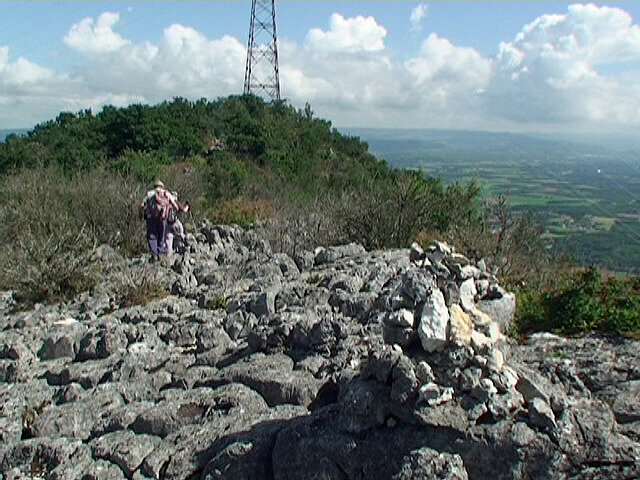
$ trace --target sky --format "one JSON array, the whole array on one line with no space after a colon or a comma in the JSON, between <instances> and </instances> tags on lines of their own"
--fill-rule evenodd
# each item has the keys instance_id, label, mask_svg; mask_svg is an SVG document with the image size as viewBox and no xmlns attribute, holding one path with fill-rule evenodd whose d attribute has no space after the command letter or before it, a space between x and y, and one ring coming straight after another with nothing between
<instances>
[{"instance_id":1,"label":"sky","mask_svg":"<svg viewBox=\"0 0 640 480\"><path fill-rule=\"evenodd\" d=\"M489 1L277 0L276 9L281 96L298 109L309 103L317 117L328 119L337 127L436 128L548 133L635 133L640 125L640 1L578 3L554 1ZM99 110L106 104L124 106L133 103L153 104L176 97L214 99L242 93L251 7L251 0L115 1L0 1L0 129L27 128L55 117L60 111Z\"/></svg>"}]
</instances>

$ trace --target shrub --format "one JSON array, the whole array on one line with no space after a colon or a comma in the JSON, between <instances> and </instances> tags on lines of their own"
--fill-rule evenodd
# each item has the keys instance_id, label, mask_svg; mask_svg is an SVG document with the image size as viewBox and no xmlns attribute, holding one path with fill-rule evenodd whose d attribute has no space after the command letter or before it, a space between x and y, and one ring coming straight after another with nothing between
<instances>
[{"instance_id":1,"label":"shrub","mask_svg":"<svg viewBox=\"0 0 640 480\"><path fill-rule=\"evenodd\" d=\"M295 193L291 192L286 198L273 197L274 215L266 221L260 222L256 227L264 238L268 240L273 250L293 256L304 250L311 250L320 245L329 245L341 243L346 239L339 231L335 219L335 200L333 196L316 196L313 202L304 202Z\"/></svg>"},{"instance_id":2,"label":"shrub","mask_svg":"<svg viewBox=\"0 0 640 480\"><path fill-rule=\"evenodd\" d=\"M503 284L513 287L527 283L539 287L544 285L549 269L551 256L543 241L541 226L530 213L514 214L509 208L507 195L503 195L487 201L483 208L465 215L459 215L451 223L451 227L447 233L447 239L468 256L477 260L484 259L490 269L494 271ZM556 263L563 263L556 259Z\"/></svg>"},{"instance_id":3,"label":"shrub","mask_svg":"<svg viewBox=\"0 0 640 480\"><path fill-rule=\"evenodd\" d=\"M215 218L216 222L224 224L236 224L246 228L252 225L256 222L273 216L273 207L267 202L260 200L255 201L240 198L224 202L215 214Z\"/></svg>"},{"instance_id":4,"label":"shrub","mask_svg":"<svg viewBox=\"0 0 640 480\"><path fill-rule=\"evenodd\" d=\"M228 306L228 302L227 298L222 295L216 295L214 299L214 308L217 309L221 309L226 310L227 306Z\"/></svg>"},{"instance_id":5,"label":"shrub","mask_svg":"<svg viewBox=\"0 0 640 480\"><path fill-rule=\"evenodd\" d=\"M0 288L16 289L26 301L52 301L67 298L80 291L89 289L95 283L97 272L90 258L95 245L106 243L127 254L139 253L144 247L144 224L138 217L138 207L144 192L144 186L134 180L119 176L102 169L78 172L74 175L65 174L55 166L22 169L14 175L4 177L0 184L0 221L4 227L0 232L0 239L5 247L0 254Z\"/></svg>"},{"instance_id":6,"label":"shrub","mask_svg":"<svg viewBox=\"0 0 640 480\"><path fill-rule=\"evenodd\" d=\"M83 231L79 232L64 231L59 234L37 235L26 231L17 242L5 247L7 251L0 260L0 264L3 271L1 282L3 289L11 289L16 291L18 301L27 303L48 302L67 299L83 291L91 289L97 281L98 273L92 268L91 255L91 241Z\"/></svg>"},{"instance_id":7,"label":"shrub","mask_svg":"<svg viewBox=\"0 0 640 480\"><path fill-rule=\"evenodd\" d=\"M75 216L69 191L59 172L51 167L25 171L18 175L5 178L0 190L3 205L0 209L0 222L4 227L0 232L0 239L4 246L0 255L0 286L5 289L15 289L22 301L30 302L51 301L65 299L90 288L95 284L97 273L92 267L91 254L95 246L95 240L91 234L88 224Z\"/></svg>"},{"instance_id":8,"label":"shrub","mask_svg":"<svg viewBox=\"0 0 640 480\"><path fill-rule=\"evenodd\" d=\"M397 171L392 176L379 179L374 177L364 187L346 192L334 207L336 224L347 240L361 242L367 248L406 247L423 232L446 231L454 218L458 216L463 217L474 211L473 205L478 192L473 183L463 187L458 184L445 188L440 181L426 176L418 172L403 172Z\"/></svg>"},{"instance_id":9,"label":"shrub","mask_svg":"<svg viewBox=\"0 0 640 480\"><path fill-rule=\"evenodd\" d=\"M128 177L132 177L143 183L150 183L161 175L163 165L168 165L172 163L171 157L163 151L155 152L143 152L127 149L112 165L112 169L123 176Z\"/></svg>"},{"instance_id":10,"label":"shrub","mask_svg":"<svg viewBox=\"0 0 640 480\"><path fill-rule=\"evenodd\" d=\"M548 330L571 335L595 331L604 333L623 334L632 334L640 331L640 277L617 278L613 277L605 279L596 268L592 267L585 270L566 273L552 286L537 292L530 288L519 290L517 300L518 306L515 323L515 332L521 334L535 331Z\"/></svg>"},{"instance_id":11,"label":"shrub","mask_svg":"<svg viewBox=\"0 0 640 480\"><path fill-rule=\"evenodd\" d=\"M129 271L122 272L117 281L116 292L121 306L125 308L137 305L145 305L154 300L166 297L169 293L166 287L152 278L153 275L151 270L145 268L142 272L138 271L133 273Z\"/></svg>"}]
</instances>

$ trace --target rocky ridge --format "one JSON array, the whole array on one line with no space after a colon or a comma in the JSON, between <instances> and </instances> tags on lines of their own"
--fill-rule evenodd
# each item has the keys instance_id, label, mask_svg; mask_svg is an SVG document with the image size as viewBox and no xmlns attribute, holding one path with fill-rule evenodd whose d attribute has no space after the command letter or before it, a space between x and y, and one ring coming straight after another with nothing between
<instances>
[{"instance_id":1,"label":"rocky ridge","mask_svg":"<svg viewBox=\"0 0 640 480\"><path fill-rule=\"evenodd\" d=\"M235 227L203 224L197 236L190 235L187 253L152 266L142 259L124 260L106 246L97 250L96 259L106 273L106 280L93 291L64 304L13 313L11 294L1 296L0 308L0 480L32 478L69 479L430 479L625 479L640 478L640 376L637 342L590 337L570 341L546 334L532 336L527 345L517 345L503 335L514 314L515 298L503 290L481 261L476 265L441 242L424 251L415 245L410 249L368 252L357 244L303 251L293 257L272 252L269 244L255 233ZM132 286L149 279L163 283L172 294L145 305L128 306L122 295L123 276Z\"/></svg>"}]
</instances>

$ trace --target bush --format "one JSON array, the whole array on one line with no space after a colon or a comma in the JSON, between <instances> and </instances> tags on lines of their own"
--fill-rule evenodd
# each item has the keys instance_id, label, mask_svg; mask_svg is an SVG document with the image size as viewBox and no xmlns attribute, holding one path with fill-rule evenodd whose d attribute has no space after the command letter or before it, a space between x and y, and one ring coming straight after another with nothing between
<instances>
[{"instance_id":1,"label":"bush","mask_svg":"<svg viewBox=\"0 0 640 480\"><path fill-rule=\"evenodd\" d=\"M4 228L0 232L0 240L4 246L0 255L0 288L15 289L23 301L34 302L60 300L92 287L96 279L96 272L92 269L91 256L95 243L88 224L75 216L71 192L58 170L51 168L25 171L18 175L5 178L0 189L1 202L0 221Z\"/></svg>"},{"instance_id":2,"label":"bush","mask_svg":"<svg viewBox=\"0 0 640 480\"><path fill-rule=\"evenodd\" d=\"M272 218L259 223L256 227L264 238L268 240L273 250L293 256L304 250L311 250L320 245L327 246L346 242L345 234L339 231L336 219L334 196L317 196L313 202L304 202L291 193L293 200L273 198L274 210Z\"/></svg>"},{"instance_id":3,"label":"bush","mask_svg":"<svg viewBox=\"0 0 640 480\"><path fill-rule=\"evenodd\" d=\"M97 274L91 260L91 255L96 245L107 243L129 254L140 252L144 246L143 225L138 217L137 209L144 190L142 185L100 170L84 171L70 177L54 166L27 169L3 178L0 184L0 223L4 226L0 232L0 239L5 247L0 254L0 288L16 289L24 299L32 301L51 301L64 299L93 286Z\"/></svg>"},{"instance_id":4,"label":"bush","mask_svg":"<svg viewBox=\"0 0 640 480\"><path fill-rule=\"evenodd\" d=\"M488 201L477 213L471 212L465 215L460 215L455 218L447 235L449 241L474 260L484 259L488 266L500 279L503 284L514 287L524 284L531 284L536 287L544 286L551 262L551 253L547 250L542 237L542 228L530 213L513 214L509 208L507 195L502 195ZM555 262L562 264L559 258Z\"/></svg>"},{"instance_id":5,"label":"bush","mask_svg":"<svg viewBox=\"0 0 640 480\"><path fill-rule=\"evenodd\" d=\"M97 279L97 273L92 267L91 256L92 246L91 241L83 231L79 232L64 231L59 234L52 233L45 236L39 236L27 231L15 244L5 246L7 253L2 256L0 264L3 271L1 280L2 288L16 290L18 301L29 304L37 302L48 302L67 299L94 286Z\"/></svg>"},{"instance_id":6,"label":"bush","mask_svg":"<svg viewBox=\"0 0 640 480\"><path fill-rule=\"evenodd\" d=\"M367 248L406 247L426 232L446 232L454 219L466 217L475 211L475 200L478 192L473 183L463 186L458 184L446 187L438 180L427 177L418 172L408 172L394 171L392 175L378 179L374 177L363 187L346 192L335 207L335 221L346 240L361 242Z\"/></svg>"},{"instance_id":7,"label":"bush","mask_svg":"<svg viewBox=\"0 0 640 480\"><path fill-rule=\"evenodd\" d=\"M224 202L215 214L215 219L216 223L227 224L236 224L242 227L246 228L259 221L273 216L273 207L267 202L259 200L253 201L240 198Z\"/></svg>"},{"instance_id":8,"label":"bush","mask_svg":"<svg viewBox=\"0 0 640 480\"><path fill-rule=\"evenodd\" d=\"M148 271L144 271L141 275L135 275L125 274L120 277L117 289L117 294L119 298L119 302L122 307L126 308L137 305L145 305L154 300L166 297L169 293L166 287L157 281L152 280Z\"/></svg>"},{"instance_id":9,"label":"bush","mask_svg":"<svg viewBox=\"0 0 640 480\"><path fill-rule=\"evenodd\" d=\"M518 309L516 314L515 327L516 333L521 334L544 330L571 335L595 331L603 333L611 333L620 335L637 333L640 329L640 277L617 278L613 277L605 279L596 268L592 267L582 271L578 271L564 274L553 286L537 292L532 289L523 289L517 293Z\"/></svg>"}]
</instances>

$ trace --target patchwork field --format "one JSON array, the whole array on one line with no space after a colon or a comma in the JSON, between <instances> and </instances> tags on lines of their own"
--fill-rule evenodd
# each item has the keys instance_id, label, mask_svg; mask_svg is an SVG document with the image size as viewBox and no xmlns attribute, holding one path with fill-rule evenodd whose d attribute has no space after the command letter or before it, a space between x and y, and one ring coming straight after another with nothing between
<instances>
[{"instance_id":1,"label":"patchwork field","mask_svg":"<svg viewBox=\"0 0 640 480\"><path fill-rule=\"evenodd\" d=\"M618 271L635 271L640 269L640 153L632 151L619 151L613 146L599 146L520 135L475 132L426 130L393 130L359 129L351 132L368 142L372 152L392 165L400 168L417 169L448 182L475 180L482 186L484 195L488 197L506 194L514 211L533 211L545 228L545 236L550 242L569 252L582 264L596 264Z\"/></svg>"}]
</instances>

